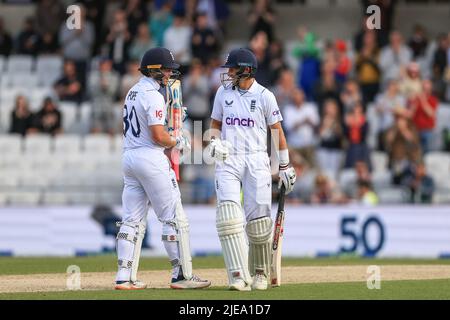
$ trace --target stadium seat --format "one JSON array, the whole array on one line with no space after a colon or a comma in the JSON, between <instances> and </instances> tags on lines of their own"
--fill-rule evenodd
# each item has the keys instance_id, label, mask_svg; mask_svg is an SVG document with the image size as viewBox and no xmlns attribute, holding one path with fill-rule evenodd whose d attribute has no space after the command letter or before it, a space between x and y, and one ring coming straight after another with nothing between
<instances>
[{"instance_id":1,"label":"stadium seat","mask_svg":"<svg viewBox=\"0 0 450 320\"><path fill-rule=\"evenodd\" d=\"M59 135L54 138L54 153L56 154L73 155L78 155L81 151L81 143L82 139L81 136L77 135L67 134L63 134L65 135Z\"/></svg>"},{"instance_id":2,"label":"stadium seat","mask_svg":"<svg viewBox=\"0 0 450 320\"><path fill-rule=\"evenodd\" d=\"M21 173L19 180L19 182L20 186L27 189L28 190L32 188L33 189L39 189L37 190L47 187L50 183L50 178L45 174L41 172L37 171L25 171Z\"/></svg>"},{"instance_id":3,"label":"stadium seat","mask_svg":"<svg viewBox=\"0 0 450 320\"><path fill-rule=\"evenodd\" d=\"M3 193L0 193L0 207L6 206L7 204L7 195Z\"/></svg>"},{"instance_id":4,"label":"stadium seat","mask_svg":"<svg viewBox=\"0 0 450 320\"><path fill-rule=\"evenodd\" d=\"M34 206L38 205L40 202L41 196L40 192L16 191L18 192L10 192L6 193L7 201L10 205L17 205Z\"/></svg>"},{"instance_id":5,"label":"stadium seat","mask_svg":"<svg viewBox=\"0 0 450 320\"><path fill-rule=\"evenodd\" d=\"M38 85L40 86L47 87L52 86L58 79L61 75L63 71L63 59L61 56L51 55L42 55L37 58L36 63L36 72L38 79Z\"/></svg>"},{"instance_id":6,"label":"stadium seat","mask_svg":"<svg viewBox=\"0 0 450 320\"><path fill-rule=\"evenodd\" d=\"M433 197L433 203L436 204L450 204L450 189L448 188L439 188L434 192Z\"/></svg>"},{"instance_id":7,"label":"stadium seat","mask_svg":"<svg viewBox=\"0 0 450 320\"><path fill-rule=\"evenodd\" d=\"M113 149L115 154L120 154L122 153L123 143L123 138L124 138L123 134L116 134L113 139Z\"/></svg>"},{"instance_id":8,"label":"stadium seat","mask_svg":"<svg viewBox=\"0 0 450 320\"><path fill-rule=\"evenodd\" d=\"M69 197L66 193L62 192L56 192L46 191L43 196L42 201L43 205L67 205L69 202Z\"/></svg>"},{"instance_id":9,"label":"stadium seat","mask_svg":"<svg viewBox=\"0 0 450 320\"><path fill-rule=\"evenodd\" d=\"M35 155L46 153L44 154L49 154L51 150L52 140L51 136L46 134L35 134L31 135L28 135L24 140L24 152L26 156L37 156Z\"/></svg>"},{"instance_id":10,"label":"stadium seat","mask_svg":"<svg viewBox=\"0 0 450 320\"><path fill-rule=\"evenodd\" d=\"M30 109L35 112L41 109L43 105L44 100L46 97L50 97L55 98L54 96L54 92L49 88L34 88L31 93L30 104ZM63 116L63 121L64 119L65 113Z\"/></svg>"},{"instance_id":11,"label":"stadium seat","mask_svg":"<svg viewBox=\"0 0 450 320\"><path fill-rule=\"evenodd\" d=\"M372 165L375 172L380 171L378 172L383 172L387 169L388 161L388 155L384 152L376 151L372 151L370 156L371 158Z\"/></svg>"},{"instance_id":12,"label":"stadium seat","mask_svg":"<svg viewBox=\"0 0 450 320\"><path fill-rule=\"evenodd\" d=\"M9 81L9 86L11 87L23 89L27 91L28 91L36 87L37 87L38 81L37 75L33 73L26 74L22 73L11 73L8 75Z\"/></svg>"},{"instance_id":13,"label":"stadium seat","mask_svg":"<svg viewBox=\"0 0 450 320\"><path fill-rule=\"evenodd\" d=\"M22 136L14 134L11 134L7 135L0 135L0 149L2 154L2 158L6 155L19 155L22 151Z\"/></svg>"},{"instance_id":14,"label":"stadium seat","mask_svg":"<svg viewBox=\"0 0 450 320\"><path fill-rule=\"evenodd\" d=\"M383 188L379 190L377 190L377 193L379 198L380 204L398 204L405 203L408 198L408 192L406 189L398 187L386 187L388 188Z\"/></svg>"},{"instance_id":15,"label":"stadium seat","mask_svg":"<svg viewBox=\"0 0 450 320\"><path fill-rule=\"evenodd\" d=\"M69 202L70 204L75 205L92 205L97 203L97 197L95 193L91 192L73 192L68 194Z\"/></svg>"},{"instance_id":16,"label":"stadium seat","mask_svg":"<svg viewBox=\"0 0 450 320\"><path fill-rule=\"evenodd\" d=\"M0 55L0 79L2 75L2 73L4 70L6 62L6 57L2 55Z\"/></svg>"},{"instance_id":17,"label":"stadium seat","mask_svg":"<svg viewBox=\"0 0 450 320\"><path fill-rule=\"evenodd\" d=\"M430 152L425 155L424 160L427 170L429 175L433 177L437 185L445 185L450 179L450 154L443 152Z\"/></svg>"},{"instance_id":18,"label":"stadium seat","mask_svg":"<svg viewBox=\"0 0 450 320\"><path fill-rule=\"evenodd\" d=\"M84 153L93 153L98 155L110 153L112 149L112 140L110 136L106 134L89 134L91 135L86 135L84 139L84 147L83 149Z\"/></svg>"},{"instance_id":19,"label":"stadium seat","mask_svg":"<svg viewBox=\"0 0 450 320\"><path fill-rule=\"evenodd\" d=\"M76 133L77 131L75 126L77 122L78 114L79 111L77 106L71 103L61 102L59 106L59 108L63 115L62 120L63 131L66 133Z\"/></svg>"},{"instance_id":20,"label":"stadium seat","mask_svg":"<svg viewBox=\"0 0 450 320\"><path fill-rule=\"evenodd\" d=\"M386 170L376 170L373 172L372 179L372 183L375 190L379 190L386 187L389 187L391 184L392 175L390 171Z\"/></svg>"},{"instance_id":21,"label":"stadium seat","mask_svg":"<svg viewBox=\"0 0 450 320\"><path fill-rule=\"evenodd\" d=\"M33 68L33 57L28 55L11 55L8 60L7 63L6 71L12 73L12 72L19 73L30 74Z\"/></svg>"},{"instance_id":22,"label":"stadium seat","mask_svg":"<svg viewBox=\"0 0 450 320\"><path fill-rule=\"evenodd\" d=\"M15 175L5 174L3 171L0 175L0 189L4 190L5 188L9 188L13 189L17 187L19 184L19 180L17 176Z\"/></svg>"}]
</instances>

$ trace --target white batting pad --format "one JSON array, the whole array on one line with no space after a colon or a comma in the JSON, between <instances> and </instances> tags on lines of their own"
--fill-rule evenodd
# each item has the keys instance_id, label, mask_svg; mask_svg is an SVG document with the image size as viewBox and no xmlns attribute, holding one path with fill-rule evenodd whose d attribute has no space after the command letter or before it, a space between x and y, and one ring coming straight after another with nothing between
<instances>
[{"instance_id":1,"label":"white batting pad","mask_svg":"<svg viewBox=\"0 0 450 320\"><path fill-rule=\"evenodd\" d=\"M138 225L137 228L137 238L136 243L134 249L133 260L131 276L131 281L135 282L136 280L137 282L137 272L138 270L141 251L142 243L145 236L147 221L145 217Z\"/></svg>"},{"instance_id":2,"label":"white batting pad","mask_svg":"<svg viewBox=\"0 0 450 320\"><path fill-rule=\"evenodd\" d=\"M257 273L263 272L268 278L270 274L271 257L272 255L271 249L272 235L272 220L269 216L261 218L249 221L246 226L246 230L249 241L250 248L249 249L249 270L251 275L253 276Z\"/></svg>"},{"instance_id":3,"label":"white batting pad","mask_svg":"<svg viewBox=\"0 0 450 320\"><path fill-rule=\"evenodd\" d=\"M241 208L236 202L226 201L218 204L216 215L216 225L223 253L228 275L229 283L233 283L237 279L242 279L249 284L251 283L251 277L248 268L248 246L245 238L244 223L244 218Z\"/></svg>"}]
</instances>

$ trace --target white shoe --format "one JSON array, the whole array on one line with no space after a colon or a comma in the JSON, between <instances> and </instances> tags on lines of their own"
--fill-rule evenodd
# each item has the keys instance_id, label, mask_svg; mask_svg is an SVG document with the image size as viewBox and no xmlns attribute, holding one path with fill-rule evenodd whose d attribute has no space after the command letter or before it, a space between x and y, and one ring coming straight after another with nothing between
<instances>
[{"instance_id":1,"label":"white shoe","mask_svg":"<svg viewBox=\"0 0 450 320\"><path fill-rule=\"evenodd\" d=\"M212 284L209 280L203 280L198 277L194 275L189 279L185 279L174 281L173 279L170 286L170 288L175 289L200 289L208 287Z\"/></svg>"},{"instance_id":2,"label":"white shoe","mask_svg":"<svg viewBox=\"0 0 450 320\"><path fill-rule=\"evenodd\" d=\"M251 291L251 285L247 283L242 279L238 279L234 281L229 287L230 290L241 291Z\"/></svg>"},{"instance_id":3,"label":"white shoe","mask_svg":"<svg viewBox=\"0 0 450 320\"><path fill-rule=\"evenodd\" d=\"M134 282L130 281L116 283L115 288L115 290L139 290L146 289L147 287L147 285L141 281L138 280Z\"/></svg>"},{"instance_id":4,"label":"white shoe","mask_svg":"<svg viewBox=\"0 0 450 320\"><path fill-rule=\"evenodd\" d=\"M257 290L267 290L268 288L268 281L267 277L264 274L258 273L253 277L252 289Z\"/></svg>"}]
</instances>

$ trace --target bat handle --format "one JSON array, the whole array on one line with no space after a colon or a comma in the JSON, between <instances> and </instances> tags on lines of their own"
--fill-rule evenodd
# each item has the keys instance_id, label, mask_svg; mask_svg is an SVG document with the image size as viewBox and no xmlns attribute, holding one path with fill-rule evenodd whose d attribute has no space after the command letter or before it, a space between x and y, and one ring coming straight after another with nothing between
<instances>
[{"instance_id":1,"label":"bat handle","mask_svg":"<svg viewBox=\"0 0 450 320\"><path fill-rule=\"evenodd\" d=\"M285 199L285 195L286 189L284 185L282 185L280 189L279 198L279 206L280 208L284 208Z\"/></svg>"}]
</instances>

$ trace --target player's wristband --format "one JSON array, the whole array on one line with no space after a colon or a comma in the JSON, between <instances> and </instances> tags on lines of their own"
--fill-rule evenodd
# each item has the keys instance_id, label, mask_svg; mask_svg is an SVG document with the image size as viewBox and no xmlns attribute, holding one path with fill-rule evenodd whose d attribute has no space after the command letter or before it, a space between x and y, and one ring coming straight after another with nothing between
<instances>
[{"instance_id":1,"label":"player's wristband","mask_svg":"<svg viewBox=\"0 0 450 320\"><path fill-rule=\"evenodd\" d=\"M289 164L289 153L288 149L282 149L284 150L279 150L279 164L280 168L287 168Z\"/></svg>"}]
</instances>

